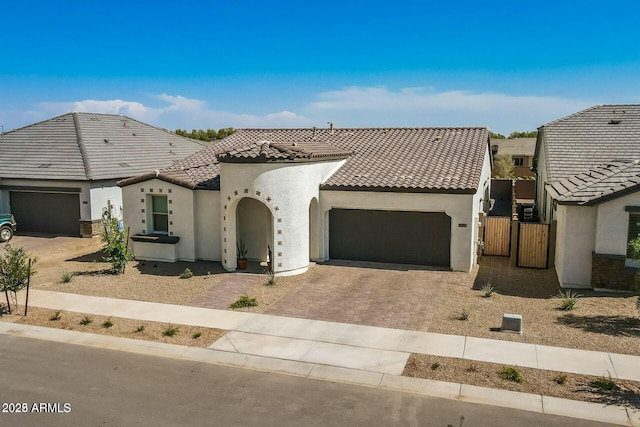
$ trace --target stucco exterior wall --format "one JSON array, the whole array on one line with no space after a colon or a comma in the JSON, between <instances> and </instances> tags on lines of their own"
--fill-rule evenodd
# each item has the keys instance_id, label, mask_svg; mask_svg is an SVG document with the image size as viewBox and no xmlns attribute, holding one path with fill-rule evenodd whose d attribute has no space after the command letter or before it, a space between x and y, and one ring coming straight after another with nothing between
<instances>
[{"instance_id":1,"label":"stucco exterior wall","mask_svg":"<svg viewBox=\"0 0 640 427\"><path fill-rule=\"evenodd\" d=\"M195 210L196 248L196 258L204 260L221 261L221 228L220 205L220 191L195 190ZM182 209L182 207L175 207Z\"/></svg>"},{"instance_id":2,"label":"stucco exterior wall","mask_svg":"<svg viewBox=\"0 0 640 427\"><path fill-rule=\"evenodd\" d=\"M124 224L131 227L131 234L150 234L151 213L149 207L149 196L156 195L167 195L168 201L169 235L181 237L179 241L175 246L175 260L196 261L195 236L195 191L159 180L154 179L122 188L124 211ZM158 257L169 252L165 249L160 249L164 244L153 244L145 243L137 246L133 241L134 253L138 259L150 259L150 245L158 245ZM136 253L136 247L145 248L145 253Z\"/></svg>"},{"instance_id":3,"label":"stucco exterior wall","mask_svg":"<svg viewBox=\"0 0 640 427\"><path fill-rule=\"evenodd\" d=\"M491 180L491 163L490 159L491 153L489 147L487 147L483 163L482 172L479 180L478 191L473 196L473 216L474 220L472 222L473 226L472 235L475 241L471 249L472 266L473 265L477 264L478 246L481 242L478 237L480 224L478 219L480 212L488 213L489 209L489 204Z\"/></svg>"},{"instance_id":4,"label":"stucco exterior wall","mask_svg":"<svg viewBox=\"0 0 640 427\"><path fill-rule=\"evenodd\" d=\"M557 231L555 265L559 281L563 287L591 287L591 273L592 253L595 248L596 230L598 207L563 205L558 205L557 216Z\"/></svg>"},{"instance_id":5,"label":"stucco exterior wall","mask_svg":"<svg viewBox=\"0 0 640 427\"><path fill-rule=\"evenodd\" d=\"M106 209L109 200L114 208L113 211L119 218L122 218L123 207L122 194L121 188L116 185L116 181L99 181L90 183L90 220L101 220L103 209Z\"/></svg>"},{"instance_id":6,"label":"stucco exterior wall","mask_svg":"<svg viewBox=\"0 0 640 427\"><path fill-rule=\"evenodd\" d=\"M309 263L309 208L311 200L319 197L319 185L335 172L345 161L334 161L299 163L220 163L221 189L220 215L222 219L222 262L225 269L235 270L237 266L236 252L237 226L236 210L240 200L247 197L260 201L269 209L273 218L273 270L280 275L288 275L301 273L307 270Z\"/></svg>"},{"instance_id":7,"label":"stucco exterior wall","mask_svg":"<svg viewBox=\"0 0 640 427\"><path fill-rule=\"evenodd\" d=\"M536 181L536 205L540 221L547 224L551 222L551 210L552 206L550 196L548 196L544 188L548 178L547 175L545 155L546 156L544 143L540 148L537 166Z\"/></svg>"},{"instance_id":8,"label":"stucco exterior wall","mask_svg":"<svg viewBox=\"0 0 640 427\"><path fill-rule=\"evenodd\" d=\"M451 266L453 270L469 272L474 265L477 240L477 229L474 235L474 223L478 219L473 217L476 210L473 205L478 203L477 199L474 203L474 195L462 194L412 193L393 193L346 191L336 191L322 190L319 201L320 209L323 213L322 248L323 259L329 258L329 210L333 208L386 210L403 211L445 212L451 218Z\"/></svg>"},{"instance_id":9,"label":"stucco exterior wall","mask_svg":"<svg viewBox=\"0 0 640 427\"><path fill-rule=\"evenodd\" d=\"M627 244L629 220L629 212L625 211L625 206L640 206L640 192L632 194L615 199L598 205L598 210L595 247L595 252L599 254L620 255L626 255L627 251Z\"/></svg>"}]
</instances>

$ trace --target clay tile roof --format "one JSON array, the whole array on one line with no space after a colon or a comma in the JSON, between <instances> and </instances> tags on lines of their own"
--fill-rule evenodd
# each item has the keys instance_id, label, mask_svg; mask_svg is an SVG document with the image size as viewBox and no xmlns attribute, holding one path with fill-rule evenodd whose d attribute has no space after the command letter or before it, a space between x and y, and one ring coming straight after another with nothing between
<instances>
[{"instance_id":1,"label":"clay tile roof","mask_svg":"<svg viewBox=\"0 0 640 427\"><path fill-rule=\"evenodd\" d=\"M640 105L625 104L627 105L598 105L546 124L539 129L534 162L534 168L540 162L544 162L547 173L547 181L551 182L570 177L616 159L640 159ZM539 158L543 146L545 159Z\"/></svg>"},{"instance_id":2,"label":"clay tile roof","mask_svg":"<svg viewBox=\"0 0 640 427\"><path fill-rule=\"evenodd\" d=\"M640 160L620 160L606 163L591 169L586 172L548 184L546 188L553 198L562 204L593 205L640 190Z\"/></svg>"},{"instance_id":3,"label":"clay tile roof","mask_svg":"<svg viewBox=\"0 0 640 427\"><path fill-rule=\"evenodd\" d=\"M279 161L300 161L321 160L338 159L347 158L352 152L340 148L333 145L320 142L294 142L278 143L264 140L236 147L217 154L218 161L223 162L256 162Z\"/></svg>"},{"instance_id":4,"label":"clay tile roof","mask_svg":"<svg viewBox=\"0 0 640 427\"><path fill-rule=\"evenodd\" d=\"M91 180L117 179L136 176L160 168L166 168L174 163L203 149L206 145L200 141L192 140L121 115L76 112L66 114L4 133L0 135L0 178L78 180L86 181Z\"/></svg>"},{"instance_id":5,"label":"clay tile roof","mask_svg":"<svg viewBox=\"0 0 640 427\"><path fill-rule=\"evenodd\" d=\"M478 188L483 164L489 145L489 131L482 127L466 128L384 128L330 129L247 129L241 130L160 172L156 178L180 182L188 188L219 190L219 161L301 161L339 159L347 159L344 165L322 185L322 189L373 191L474 193ZM142 176L118 183L124 185L145 180Z\"/></svg>"}]
</instances>

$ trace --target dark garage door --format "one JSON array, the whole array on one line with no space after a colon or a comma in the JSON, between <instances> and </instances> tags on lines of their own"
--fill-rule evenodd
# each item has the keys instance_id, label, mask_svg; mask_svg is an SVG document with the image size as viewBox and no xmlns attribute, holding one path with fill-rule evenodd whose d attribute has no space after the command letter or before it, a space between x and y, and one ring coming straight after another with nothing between
<instances>
[{"instance_id":1,"label":"dark garage door","mask_svg":"<svg viewBox=\"0 0 640 427\"><path fill-rule=\"evenodd\" d=\"M76 236L80 234L80 215L79 194L73 194L23 192L10 191L11 210L17 222L19 232L37 232Z\"/></svg>"},{"instance_id":2,"label":"dark garage door","mask_svg":"<svg viewBox=\"0 0 640 427\"><path fill-rule=\"evenodd\" d=\"M451 224L450 217L443 213L340 209L331 209L329 218L330 258L339 259L397 263L450 267L450 236Z\"/></svg>"}]
</instances>

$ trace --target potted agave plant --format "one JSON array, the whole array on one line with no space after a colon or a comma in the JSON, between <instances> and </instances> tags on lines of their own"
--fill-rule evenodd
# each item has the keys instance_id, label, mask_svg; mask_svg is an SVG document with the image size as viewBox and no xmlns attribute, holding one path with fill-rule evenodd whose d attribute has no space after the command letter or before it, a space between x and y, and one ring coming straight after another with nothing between
<instances>
[{"instance_id":1,"label":"potted agave plant","mask_svg":"<svg viewBox=\"0 0 640 427\"><path fill-rule=\"evenodd\" d=\"M243 270L247 269L247 250L245 245L244 240L240 240L240 241L237 245L237 265L238 269Z\"/></svg>"}]
</instances>

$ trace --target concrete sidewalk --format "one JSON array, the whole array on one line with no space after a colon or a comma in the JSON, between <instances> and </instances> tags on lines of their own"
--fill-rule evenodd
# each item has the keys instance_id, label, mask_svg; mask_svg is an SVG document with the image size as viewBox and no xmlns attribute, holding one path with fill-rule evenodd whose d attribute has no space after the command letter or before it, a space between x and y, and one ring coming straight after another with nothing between
<instances>
[{"instance_id":1,"label":"concrete sidewalk","mask_svg":"<svg viewBox=\"0 0 640 427\"><path fill-rule=\"evenodd\" d=\"M45 308L143 320L224 329L230 331L207 349L187 347L0 322L0 333L4 333L135 352L159 356L184 358L209 363L218 363L314 378L387 388L440 397L625 425L640 426L640 412L618 407L466 385L411 378L400 376L411 352L598 376L610 373L612 378L640 381L640 357L627 355L560 348L495 340L329 322L240 312L106 298L37 290L30 290L29 305Z\"/></svg>"},{"instance_id":2,"label":"concrete sidewalk","mask_svg":"<svg viewBox=\"0 0 640 427\"><path fill-rule=\"evenodd\" d=\"M289 360L304 361L361 370L400 375L410 353L418 353L581 374L602 376L610 374L612 378L640 381L640 356L571 349L505 341L330 322L241 312L107 298L38 290L31 290L29 305L45 308L143 320L223 329L231 331L209 348L217 350Z\"/></svg>"}]
</instances>

